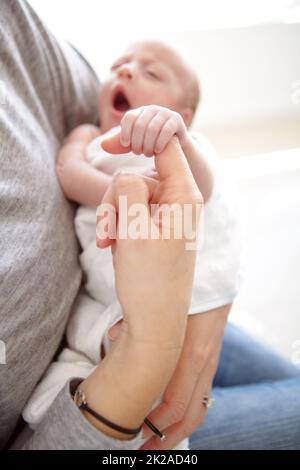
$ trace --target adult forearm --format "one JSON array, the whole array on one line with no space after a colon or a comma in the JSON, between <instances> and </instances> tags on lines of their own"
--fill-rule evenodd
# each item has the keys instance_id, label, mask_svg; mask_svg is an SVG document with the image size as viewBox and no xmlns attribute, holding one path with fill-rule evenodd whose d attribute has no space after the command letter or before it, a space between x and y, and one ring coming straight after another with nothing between
<instances>
[{"instance_id":1,"label":"adult forearm","mask_svg":"<svg viewBox=\"0 0 300 470\"><path fill-rule=\"evenodd\" d=\"M136 428L141 425L156 401L163 393L176 367L181 351L177 348L165 350L160 350L156 344L136 344L124 333L113 346L109 354L92 374L79 386L85 392L91 407L111 421L127 428ZM86 411L86 418L99 430L111 437L124 440L130 439L129 435L118 432L95 419Z\"/></svg>"},{"instance_id":2,"label":"adult forearm","mask_svg":"<svg viewBox=\"0 0 300 470\"><path fill-rule=\"evenodd\" d=\"M129 237L117 237L113 244L111 239L100 232L97 238L97 245L102 248L112 247L116 292L123 311L124 321L120 337L103 362L83 384L91 405L100 413L126 427L139 427L157 401L161 397L172 377L181 353L186 330L187 314L191 299L196 255L195 251L186 250L186 239L176 237L176 229L170 224L170 238L164 238L160 225L152 216L148 203L158 196L158 204L190 203L195 214L202 202L202 197L196 185L184 154L177 138L173 138L165 150L155 157L155 164L160 180L150 182L135 174L115 175L109 190L103 198L102 204L113 204L118 214L121 207L119 203L120 196L127 196L129 210L137 203L142 204L145 210L142 217L155 236L136 239ZM111 151L117 153L120 147L118 135L111 137ZM111 436L113 431L108 428L107 431ZM119 437L128 440L128 436Z\"/></svg>"}]
</instances>

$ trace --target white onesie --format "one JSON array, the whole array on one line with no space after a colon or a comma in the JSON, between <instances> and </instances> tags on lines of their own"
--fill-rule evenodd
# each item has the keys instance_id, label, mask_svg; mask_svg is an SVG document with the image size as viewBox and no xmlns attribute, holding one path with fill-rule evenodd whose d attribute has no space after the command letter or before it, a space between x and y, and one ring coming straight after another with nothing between
<instances>
[{"instance_id":1,"label":"white onesie","mask_svg":"<svg viewBox=\"0 0 300 470\"><path fill-rule=\"evenodd\" d=\"M79 206L75 219L75 230L81 245L80 263L84 274L84 281L80 292L74 304L67 328L67 348L63 349L56 362L52 363L23 410L23 417L33 428L40 422L56 396L70 378L77 377L86 378L101 360L100 352L102 344L106 354L110 350L111 343L107 335L108 329L122 318L122 310L117 298L114 283L114 272L110 247L103 249L97 248L95 241L96 207ZM201 313L231 303L236 295L241 282L240 255L240 237L235 198L231 191L230 185L225 181L220 172L218 162L212 148L203 136L196 138L203 153L214 169L214 189L209 201L205 204L200 223L200 232L193 290L189 314ZM88 146L86 156L93 166L111 175L122 168L126 168L126 171L140 173L149 168L154 168L154 159L131 153L120 155L110 155L101 148L100 142L103 137L99 136ZM175 449L188 449L188 440L184 439ZM109 132L116 133L116 127ZM153 406L157 406L159 399Z\"/></svg>"}]
</instances>

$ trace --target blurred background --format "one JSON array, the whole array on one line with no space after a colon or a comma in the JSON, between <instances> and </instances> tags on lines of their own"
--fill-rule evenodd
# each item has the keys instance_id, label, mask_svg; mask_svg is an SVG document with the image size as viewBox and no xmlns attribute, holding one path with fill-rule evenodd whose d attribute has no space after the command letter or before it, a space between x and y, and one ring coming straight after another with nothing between
<instances>
[{"instance_id":1,"label":"blurred background","mask_svg":"<svg viewBox=\"0 0 300 470\"><path fill-rule=\"evenodd\" d=\"M300 0L153 0L149 2L135 0L30 0L31 4L55 35L74 44L93 66L100 78L104 78L112 61L127 44L134 40L145 37L161 38L172 42L184 55L197 71L202 90L202 100L191 130L208 137L221 159L223 167L237 188L244 238L246 269L244 284L236 300L231 316L232 320L244 326L295 362L300 363Z\"/></svg>"}]
</instances>

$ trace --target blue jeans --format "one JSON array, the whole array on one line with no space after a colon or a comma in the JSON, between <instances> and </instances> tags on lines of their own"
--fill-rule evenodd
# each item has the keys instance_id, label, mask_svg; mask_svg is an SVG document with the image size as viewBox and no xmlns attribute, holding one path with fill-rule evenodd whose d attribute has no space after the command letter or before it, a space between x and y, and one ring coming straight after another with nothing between
<instances>
[{"instance_id":1,"label":"blue jeans","mask_svg":"<svg viewBox=\"0 0 300 470\"><path fill-rule=\"evenodd\" d=\"M208 410L204 425L200 426L190 437L190 448L200 450L211 449L215 450L228 449L238 450L271 449L300 449L300 368L279 356L270 349L247 335L243 330L232 324L228 324L225 331L219 366L214 379L212 395L215 399L214 407Z\"/></svg>"}]
</instances>

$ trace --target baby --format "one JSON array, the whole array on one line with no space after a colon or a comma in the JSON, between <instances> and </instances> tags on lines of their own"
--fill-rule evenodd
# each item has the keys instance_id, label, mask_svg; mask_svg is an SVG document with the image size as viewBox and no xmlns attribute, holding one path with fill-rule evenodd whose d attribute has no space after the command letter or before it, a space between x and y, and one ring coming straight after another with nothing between
<instances>
[{"instance_id":1,"label":"baby","mask_svg":"<svg viewBox=\"0 0 300 470\"><path fill-rule=\"evenodd\" d=\"M70 134L58 156L57 171L60 183L67 197L81 204L96 206L100 204L103 195L111 180L111 175L106 171L96 171L87 161L86 149L89 142L100 135L104 138L115 126L121 125L121 143L125 147L131 146L132 152L137 155L142 154L150 156L163 150L173 135L177 134L203 196L206 201L212 189L212 175L209 167L199 149L187 131L191 123L199 101L200 92L196 74L176 51L158 41L144 41L132 45L111 66L109 77L103 82L99 96L99 110L100 128L89 125L79 126ZM154 167L153 161L147 162L144 158L144 165Z\"/></svg>"},{"instance_id":2,"label":"baby","mask_svg":"<svg viewBox=\"0 0 300 470\"><path fill-rule=\"evenodd\" d=\"M159 41L148 40L132 44L112 65L109 76L102 84L99 96L99 114L100 128L90 125L84 125L74 129L68 137L58 155L57 174L66 197L80 204L75 219L75 227L82 249L80 261L84 274L84 283L75 303L67 329L67 346L61 353L56 362L52 363L24 410L23 417L33 427L39 423L56 396L68 380L74 377L86 378L105 356L111 347L111 341L116 340L122 323L122 310L116 296L111 252L110 248L100 249L96 247L95 236L96 209L116 172L123 168L127 171L153 175L155 170L152 155L161 153L175 133L177 136L205 202L204 220L205 234L201 226L193 291L189 314L196 314L231 303L238 289L238 269L236 221L232 203L227 200L216 171L213 151L205 139L195 139L188 131L198 105L200 93L196 74L178 53L171 47ZM101 141L112 133L119 133L119 144L127 150L126 154L112 155L101 148ZM188 440L184 439L175 449L188 449Z\"/></svg>"}]
</instances>

